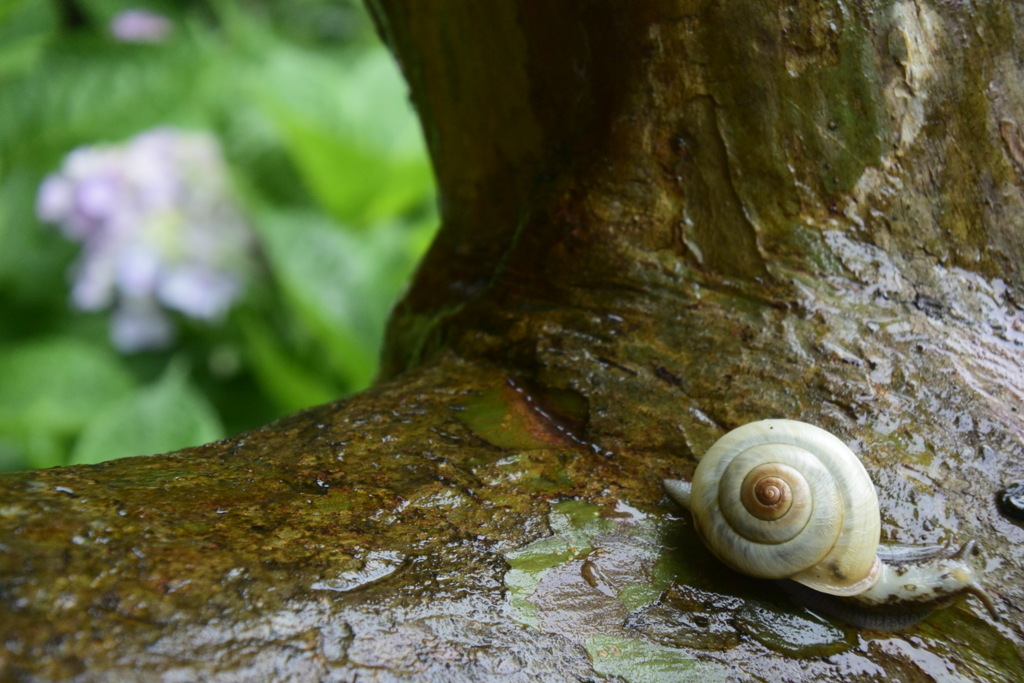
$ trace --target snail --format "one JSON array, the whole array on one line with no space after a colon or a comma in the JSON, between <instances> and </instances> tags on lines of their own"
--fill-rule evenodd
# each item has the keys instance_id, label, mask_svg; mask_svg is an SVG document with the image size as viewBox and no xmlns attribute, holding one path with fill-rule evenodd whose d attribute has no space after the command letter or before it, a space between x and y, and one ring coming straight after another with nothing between
<instances>
[{"instance_id":1,"label":"snail","mask_svg":"<svg viewBox=\"0 0 1024 683\"><path fill-rule=\"evenodd\" d=\"M779 584L796 599L815 610L865 628L890 629L907 627L966 591L978 597L994 617L998 618L989 595L984 591L970 559L977 552L973 540L952 553L945 547L880 546L880 511L874 485L859 459L840 439L820 428L794 420L770 419L747 424L727 433L710 448L695 469L692 483L668 479L663 483L670 496L692 513L698 534L714 555L735 570L757 578L783 580Z\"/></svg>"}]
</instances>

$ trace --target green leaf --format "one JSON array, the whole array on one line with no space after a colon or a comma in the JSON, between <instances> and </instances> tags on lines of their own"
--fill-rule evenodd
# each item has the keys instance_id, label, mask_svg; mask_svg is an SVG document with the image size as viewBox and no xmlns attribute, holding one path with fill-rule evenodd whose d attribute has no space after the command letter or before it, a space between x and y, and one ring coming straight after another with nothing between
<instances>
[{"instance_id":1,"label":"green leaf","mask_svg":"<svg viewBox=\"0 0 1024 683\"><path fill-rule=\"evenodd\" d=\"M337 219L362 225L386 217L402 213L422 202L432 189L430 170L425 159L392 160L354 140L299 120L282 117L281 130L311 193L323 207Z\"/></svg>"},{"instance_id":2,"label":"green leaf","mask_svg":"<svg viewBox=\"0 0 1024 683\"><path fill-rule=\"evenodd\" d=\"M160 453L210 442L223 436L222 427L214 409L205 398L189 381L186 366L179 362L173 362L158 381L135 394L110 405L93 420L79 437L71 456L71 464L89 464L131 455Z\"/></svg>"},{"instance_id":3,"label":"green leaf","mask_svg":"<svg viewBox=\"0 0 1024 683\"><path fill-rule=\"evenodd\" d=\"M347 392L366 388L376 372L378 357L388 315L427 246L435 228L432 220L412 224L397 222L376 225L372 230L350 231L319 214L308 212L262 211L256 224L268 263L278 284L285 294L289 309L305 332L317 340L321 348L321 361L343 383Z\"/></svg>"},{"instance_id":4,"label":"green leaf","mask_svg":"<svg viewBox=\"0 0 1024 683\"><path fill-rule=\"evenodd\" d=\"M10 434L5 438L0 438L0 471L11 471L21 469L33 469L53 467L66 464L68 450L67 439L58 437L54 432L35 431L25 434Z\"/></svg>"},{"instance_id":5,"label":"green leaf","mask_svg":"<svg viewBox=\"0 0 1024 683\"><path fill-rule=\"evenodd\" d=\"M4 93L0 100L0 153L11 166L50 172L68 150L78 145L121 140L148 128L160 125L184 125L207 122L210 98L221 96L215 89L227 85L210 83L211 61L200 42L183 37L160 46L123 45L86 34L62 37L60 41L54 41L33 70L4 84Z\"/></svg>"},{"instance_id":6,"label":"green leaf","mask_svg":"<svg viewBox=\"0 0 1024 683\"><path fill-rule=\"evenodd\" d=\"M46 433L71 435L83 427L107 404L131 392L135 382L118 357L105 348L72 338L54 338L34 341L0 351L0 432L21 434Z\"/></svg>"},{"instance_id":7,"label":"green leaf","mask_svg":"<svg viewBox=\"0 0 1024 683\"><path fill-rule=\"evenodd\" d=\"M53 33L56 23L53 3L30 0L0 0L0 82L11 76L27 71L33 67L41 56Z\"/></svg>"},{"instance_id":8,"label":"green leaf","mask_svg":"<svg viewBox=\"0 0 1024 683\"><path fill-rule=\"evenodd\" d=\"M423 203L433 193L433 181L419 124L406 98L406 87L394 62L384 48L376 48L345 64L286 49L270 50L259 73L259 86L253 88L257 100L280 133L283 141L314 198L338 220L355 225L364 225L408 210Z\"/></svg>"},{"instance_id":9,"label":"green leaf","mask_svg":"<svg viewBox=\"0 0 1024 683\"><path fill-rule=\"evenodd\" d=\"M15 440L8 438L0 438L0 472L12 471L27 468L27 463L23 453L23 450Z\"/></svg>"},{"instance_id":10,"label":"green leaf","mask_svg":"<svg viewBox=\"0 0 1024 683\"><path fill-rule=\"evenodd\" d=\"M7 77L29 70L40 58L49 39L49 34L39 34L20 37L6 42L0 50L0 81Z\"/></svg>"},{"instance_id":11,"label":"green leaf","mask_svg":"<svg viewBox=\"0 0 1024 683\"><path fill-rule=\"evenodd\" d=\"M20 169L14 169L4 177L0 176L0 245L0 288L26 302L38 307L57 301L62 307L67 300L69 288L66 270L77 247L59 235L56 229L45 227L39 223L34 214L35 197L40 177Z\"/></svg>"},{"instance_id":12,"label":"green leaf","mask_svg":"<svg viewBox=\"0 0 1024 683\"><path fill-rule=\"evenodd\" d=\"M351 234L315 213L264 213L257 225L263 241L268 261L294 312L310 333L318 339L324 350L324 361L351 390L367 386L376 370L377 354L391 293L383 288L379 279L379 249L373 240L373 233Z\"/></svg>"},{"instance_id":13,"label":"green leaf","mask_svg":"<svg viewBox=\"0 0 1024 683\"><path fill-rule=\"evenodd\" d=\"M246 316L240 321L245 341L248 360L261 385L283 412L290 412L329 401L337 397L341 393L338 387L322 375L303 366L285 349L281 341L263 321L254 316Z\"/></svg>"}]
</instances>

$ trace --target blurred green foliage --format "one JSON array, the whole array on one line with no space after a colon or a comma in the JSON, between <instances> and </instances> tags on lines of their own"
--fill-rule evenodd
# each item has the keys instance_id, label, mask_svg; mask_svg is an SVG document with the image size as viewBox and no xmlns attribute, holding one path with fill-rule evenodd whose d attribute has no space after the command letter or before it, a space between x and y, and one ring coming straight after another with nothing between
<instances>
[{"instance_id":1,"label":"blurred green foliage","mask_svg":"<svg viewBox=\"0 0 1024 683\"><path fill-rule=\"evenodd\" d=\"M166 451L211 440L255 426L286 413L358 391L372 382L387 315L433 236L436 224L433 183L420 130L395 63L376 39L361 5L343 0L163 2L0 0L0 469L44 467ZM68 305L68 273L78 248L36 218L34 208L39 182L76 146L122 141L149 128L167 125L214 132L225 150L242 205L260 240L261 273L225 323L211 328L182 318L176 346L166 352L119 355L108 340L108 313L81 313ZM169 38L155 45L116 42L108 30L110 19L126 8L140 6L160 12L175 22Z\"/></svg>"}]
</instances>

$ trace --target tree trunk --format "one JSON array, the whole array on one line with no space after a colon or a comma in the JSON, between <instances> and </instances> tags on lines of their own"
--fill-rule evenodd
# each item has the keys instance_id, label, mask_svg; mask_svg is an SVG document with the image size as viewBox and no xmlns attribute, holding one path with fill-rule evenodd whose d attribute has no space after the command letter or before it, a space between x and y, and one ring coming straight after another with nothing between
<instances>
[{"instance_id":1,"label":"tree trunk","mask_svg":"<svg viewBox=\"0 0 1024 683\"><path fill-rule=\"evenodd\" d=\"M393 314L385 363L387 380L362 395L296 415L226 441L174 454L0 477L0 677L107 679L479 680L483 679L764 680L1019 680L1024 674L1024 530L998 513L995 491L1024 477L1024 377L1019 362L1024 334L1024 142L1015 119L1024 115L1024 6L1007 0L986 3L837 1L784 3L370 0L379 26L406 72L439 178L444 226L409 295ZM985 559L982 579L1003 620L996 622L975 598L964 599L900 633L858 630L826 620L780 596L773 585L730 572L703 548L687 515L663 495L662 478L688 477L705 450L729 428L766 417L796 418L827 428L856 450L876 482L885 542L935 545L977 540Z\"/></svg>"}]
</instances>

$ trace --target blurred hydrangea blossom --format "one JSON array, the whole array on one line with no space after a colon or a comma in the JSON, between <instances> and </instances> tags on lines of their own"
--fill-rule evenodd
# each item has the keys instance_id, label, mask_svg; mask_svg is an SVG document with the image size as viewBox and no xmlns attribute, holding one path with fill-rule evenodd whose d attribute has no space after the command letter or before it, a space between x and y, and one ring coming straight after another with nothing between
<instances>
[{"instance_id":1,"label":"blurred hydrangea blossom","mask_svg":"<svg viewBox=\"0 0 1024 683\"><path fill-rule=\"evenodd\" d=\"M37 213L42 221L55 223L68 239L82 243L82 251L73 271L72 303L79 309L92 312L114 306L111 324L112 343L124 353L168 346L175 330L166 310L173 310L195 319L212 322L222 317L242 292L253 258L254 236L231 196L227 169L215 137L163 127L139 134L123 145L103 145L78 148L67 156L60 170L44 179L37 197Z\"/></svg>"},{"instance_id":2,"label":"blurred hydrangea blossom","mask_svg":"<svg viewBox=\"0 0 1024 683\"><path fill-rule=\"evenodd\" d=\"M170 19L161 14L145 9L129 9L117 13L110 22L109 29L112 35L119 41L133 43L158 43L163 41L173 32L174 26Z\"/></svg>"}]
</instances>

